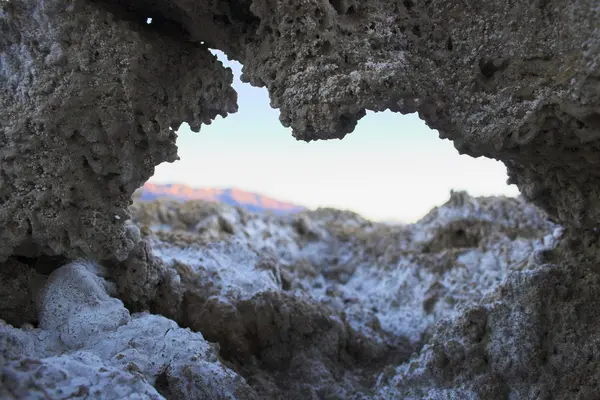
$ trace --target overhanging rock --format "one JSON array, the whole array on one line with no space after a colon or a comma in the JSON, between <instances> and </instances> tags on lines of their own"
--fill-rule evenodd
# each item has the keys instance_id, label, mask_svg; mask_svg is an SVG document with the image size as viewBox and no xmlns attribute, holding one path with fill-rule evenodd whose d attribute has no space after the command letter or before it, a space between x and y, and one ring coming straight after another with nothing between
<instances>
[{"instance_id":1,"label":"overhanging rock","mask_svg":"<svg viewBox=\"0 0 600 400\"><path fill-rule=\"evenodd\" d=\"M0 186L0 261L12 253L33 255L38 252L66 254L70 256L86 255L99 259L114 257L124 259L133 247L136 237L124 228L131 194L153 174L155 164L177 160L174 130L185 120L196 130L216 116L236 111L236 93L230 88L232 73L221 65L205 46L188 42L176 28L164 27L160 33L125 12L114 14L90 1L14 1L0 3Z\"/></svg>"},{"instance_id":2,"label":"overhanging rock","mask_svg":"<svg viewBox=\"0 0 600 400\"><path fill-rule=\"evenodd\" d=\"M417 113L444 138L452 139L461 153L498 159L507 165L510 178L531 201L545 209L553 219L574 228L592 228L600 218L600 50L600 0L491 1L389 0L362 2L350 0L260 0L214 1L168 0L119 2L114 0L33 2L12 0L4 4L1 16L0 137L2 223L0 259L16 251L31 253L34 249L57 253L85 253L95 258L124 257L133 245L123 229L130 193L150 176L158 162L176 160L173 129L185 120L196 128L219 114L235 111L235 94L230 88L231 76L209 53L206 46L220 49L244 64L244 80L269 90L272 106L281 109L281 122L300 140L343 138L369 110ZM154 18L151 25L144 25L147 17Z\"/></svg>"},{"instance_id":3,"label":"overhanging rock","mask_svg":"<svg viewBox=\"0 0 600 400\"><path fill-rule=\"evenodd\" d=\"M292 127L297 138L303 140L341 138L352 129L367 109L378 111L388 109L404 113L416 112L444 138L451 139L461 153L498 159L507 165L511 183L517 184L527 199L542 207L555 220L576 228L594 228L600 219L600 176L597 171L600 161L600 1L447 1L284 1L273 2L256 0L250 8L260 19L259 31L247 47L253 50L240 55L246 79L254 84L266 86L271 94L272 104L281 108L281 122Z\"/></svg>"}]
</instances>

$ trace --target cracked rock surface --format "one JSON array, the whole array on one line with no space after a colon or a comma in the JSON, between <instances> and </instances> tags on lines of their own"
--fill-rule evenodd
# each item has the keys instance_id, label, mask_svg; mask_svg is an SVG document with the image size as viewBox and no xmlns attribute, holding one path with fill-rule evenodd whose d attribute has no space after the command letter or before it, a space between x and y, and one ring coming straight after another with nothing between
<instances>
[{"instance_id":1,"label":"cracked rock surface","mask_svg":"<svg viewBox=\"0 0 600 400\"><path fill-rule=\"evenodd\" d=\"M517 199L499 198L473 198L462 192L455 192L448 203L433 210L417 224L406 226L392 226L370 222L353 213L327 209L303 212L289 217L258 216L236 208L199 201L184 203L161 201L134 204L131 209L134 222L140 225L143 238L163 267L177 272L173 298L180 299L178 315L173 316L179 323L203 334L206 339L220 343L220 355L263 397L359 399L398 398L398 389L386 386L395 369L408 363L430 345L437 332L436 326L441 320L451 325L485 297L498 290L512 273L538 268L560 237L561 230L544 219L536 209ZM203 222L227 219L233 229ZM124 287L136 287L142 283L133 279Z\"/></svg>"},{"instance_id":2,"label":"cracked rock surface","mask_svg":"<svg viewBox=\"0 0 600 400\"><path fill-rule=\"evenodd\" d=\"M2 298L13 304L33 304L29 321L14 319L15 314L2 314L9 322L0 329L1 387L15 398L37 398L51 385L50 397L91 396L98 392L107 398L228 398L355 399L398 398L394 382L404 365L417 362L440 337L438 325L453 327L471 307L481 307L481 300L502 290L511 274L537 269L555 247L561 231L520 199L473 198L462 192L455 192L448 203L435 209L415 225L393 226L370 222L353 213L325 209L288 216L255 215L237 208L198 201L183 204L165 201L134 204L130 210L141 238L126 261L101 267L86 261L75 261L56 270L39 268L40 272L12 259L1 268L12 276L1 289ZM7 296L17 282L22 297ZM509 319L502 322L498 330L515 322ZM203 222L227 220L228 224ZM35 273L38 280L26 280Z\"/></svg>"}]
</instances>

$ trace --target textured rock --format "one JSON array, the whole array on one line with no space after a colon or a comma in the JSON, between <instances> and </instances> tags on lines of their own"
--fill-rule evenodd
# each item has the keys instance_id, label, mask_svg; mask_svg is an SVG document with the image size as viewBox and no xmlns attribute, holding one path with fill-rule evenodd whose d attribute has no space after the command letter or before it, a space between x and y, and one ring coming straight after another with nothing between
<instances>
[{"instance_id":1,"label":"textured rock","mask_svg":"<svg viewBox=\"0 0 600 400\"><path fill-rule=\"evenodd\" d=\"M146 240L141 240L124 262L109 264L108 270L111 280L115 282L119 298L123 301L129 310L138 312L151 310L156 313L171 318L175 318L179 315L183 294L183 290L180 279L175 270L166 267L164 262L153 254L151 246Z\"/></svg>"},{"instance_id":2,"label":"textured rock","mask_svg":"<svg viewBox=\"0 0 600 400\"><path fill-rule=\"evenodd\" d=\"M270 92L272 105L281 109L281 122L293 128L295 137L304 140L340 138L352 130L367 109L378 111L388 109L404 113L416 112L444 138L452 139L461 153L499 159L507 165L511 182L517 184L526 198L543 207L551 217L573 227L595 227L600 216L599 176L589 170L596 169L600 135L600 29L600 1L580 0L565 5L562 1L454 2L441 0L423 1L384 1L366 2L313 0L309 1L254 1L249 9L260 19L259 29L248 45L252 50L240 55L245 79L256 85L265 85Z\"/></svg>"},{"instance_id":3,"label":"textured rock","mask_svg":"<svg viewBox=\"0 0 600 400\"><path fill-rule=\"evenodd\" d=\"M15 326L20 326L24 324L32 324L37 322L37 313L35 303L35 294L46 278L24 263L12 259L0 265L0 318Z\"/></svg>"},{"instance_id":4,"label":"textured rock","mask_svg":"<svg viewBox=\"0 0 600 400\"><path fill-rule=\"evenodd\" d=\"M462 192L452 192L450 200L413 225L393 226L370 222L353 213L324 209L283 217L242 213L234 208L202 202L178 206L172 202L139 203L132 207L133 222L145 221L139 243L126 260L105 270L87 262L76 262L58 269L45 278L48 267L33 269L13 259L4 265L7 287L25 286L23 276L36 273L43 286L30 285L30 293L6 298L3 313L12 318L19 315L10 304L26 304L37 297L35 328L27 322L18 329L4 324L0 329L1 395L24 398L63 398L100 394L105 398L231 398L282 398L381 399L462 398L485 399L524 398L594 398L600 354L596 348L599 279L596 267L599 242L598 234L564 237L563 229L545 220L538 210L517 198L473 198ZM232 230L202 222L231 216ZM131 314L115 296L122 298L131 310L146 312ZM168 315L172 320L147 312Z\"/></svg>"},{"instance_id":5,"label":"textured rock","mask_svg":"<svg viewBox=\"0 0 600 400\"><path fill-rule=\"evenodd\" d=\"M301 140L341 138L353 129L366 110L416 112L443 137L451 139L462 153L499 159L507 165L511 181L519 186L525 196L567 227L594 228L600 216L599 176L596 172L600 125L600 30L600 1L578 0L566 6L558 0L533 2L523 0L500 4L489 0L468 5L441 0L356 2L335 0L198 2L189 0L132 1L127 3L106 0L95 2L57 0L43 3L21 0L2 3L0 123L2 224L0 256L38 251L79 256L125 259L135 244L122 230L130 195L152 174L155 164L176 159L173 130L186 120L196 130L216 116L235 111L235 94L230 87L231 75L208 53L207 46L218 48L244 64L243 80L269 89L272 106L281 109L280 119Z\"/></svg>"},{"instance_id":6,"label":"textured rock","mask_svg":"<svg viewBox=\"0 0 600 400\"><path fill-rule=\"evenodd\" d=\"M510 275L502 287L485 301L486 305L469 309L454 322L440 325L431 343L420 355L397 369L396 373L381 380L389 383L380 389L385 398L435 398L445 392L459 397L489 399L519 398L562 399L574 398L591 399L597 397L598 375L598 333L597 329L599 277L597 272L590 269L581 270L578 266L545 264L535 271L516 271Z\"/></svg>"},{"instance_id":7,"label":"textured rock","mask_svg":"<svg viewBox=\"0 0 600 400\"><path fill-rule=\"evenodd\" d=\"M122 10L109 11L94 1L14 1L0 3L0 165L0 260L16 252L32 257L39 253L124 259L135 244L135 238L128 235L124 227L131 194L153 174L155 164L177 160L174 131L185 119L196 131L202 123L208 123L217 115L225 115L236 110L236 94L230 87L232 76L203 45L186 42L183 34L172 27L162 27L160 31Z\"/></svg>"},{"instance_id":8,"label":"textured rock","mask_svg":"<svg viewBox=\"0 0 600 400\"><path fill-rule=\"evenodd\" d=\"M195 399L245 399L256 398L254 391L235 373L221 364L213 346L204 340L201 334L192 332L163 317L144 313L131 315L119 300L108 295L115 288L100 276L101 272L95 264L84 262L76 262L60 268L51 274L39 297L39 329L18 330L4 323L0 328L1 390L15 398L53 398L160 399L164 398Z\"/></svg>"},{"instance_id":9,"label":"textured rock","mask_svg":"<svg viewBox=\"0 0 600 400\"><path fill-rule=\"evenodd\" d=\"M391 392L389 398L403 398L384 384L394 373L396 366L406 365L411 354L417 354L432 343L439 321L460 319L465 311L477 305L483 297L492 295L514 271L536 268L560 238L561 230L544 219L537 210L520 199L502 198L473 198L462 192L454 192L447 203L433 210L415 225L392 226L370 222L353 213L324 209L283 217L248 214L227 206L201 202L182 204L167 201L139 202L132 207L133 222L144 224L144 242L152 245L155 256L167 270L176 271L178 284L172 298L181 300L176 318L179 323L201 333L209 340L219 342L221 355L262 396L268 398L378 398ZM206 225L202 222L235 215L232 232L226 234L218 224ZM136 288L141 281L132 280L123 287ZM206 230L197 230L198 225L207 226ZM161 302L148 302L159 308Z\"/></svg>"},{"instance_id":10,"label":"textured rock","mask_svg":"<svg viewBox=\"0 0 600 400\"><path fill-rule=\"evenodd\" d=\"M201 2L193 0L116 1L12 0L0 2L0 201L1 317L22 327L0 326L0 396L10 398L258 398L582 398L595 398L598 384L598 271L600 203L599 147L600 133L600 0L466 1L240 0ZM343 138L368 111L416 112L463 153L500 159L525 196L566 227L566 235L520 199L474 199L460 192L417 224L399 227L374 224L350 213L324 209L291 217L252 216L239 210L196 202L182 207L165 203L132 210L141 229L126 224L131 195L152 173L157 163L176 160L175 131L184 120L194 129L236 109L231 74L208 52L210 46L244 63L244 80L267 89L284 125L300 140ZM55 270L59 255L108 260L106 276L92 262L76 262ZM194 330L180 328L176 322L150 313L130 314L117 295L133 310L161 313Z\"/></svg>"},{"instance_id":11,"label":"textured rock","mask_svg":"<svg viewBox=\"0 0 600 400\"><path fill-rule=\"evenodd\" d=\"M501 3L495 1L455 2L444 0L412 1L383 0L364 2L345 0L269 1L265 0L197 3L189 0L160 0L149 3L138 0L129 5L141 16L154 12L180 24L191 36L221 50L244 65L242 79L269 90L272 106L281 109L280 122L293 128L294 136L302 140L341 138L353 129L366 110L418 113L431 127L439 130L441 138L451 138L461 153L498 159L507 165L511 181L519 186L526 198L543 207L551 217L573 227L595 228L600 215L598 175L592 171L596 168L600 126L600 2L596 0L576 0L567 5L560 0L536 1L519 0Z\"/></svg>"}]
</instances>

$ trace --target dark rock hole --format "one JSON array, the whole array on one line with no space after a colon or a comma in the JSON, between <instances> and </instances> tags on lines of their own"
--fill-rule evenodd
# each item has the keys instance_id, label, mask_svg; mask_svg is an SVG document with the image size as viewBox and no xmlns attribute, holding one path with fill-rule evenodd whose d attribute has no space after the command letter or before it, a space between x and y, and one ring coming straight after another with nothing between
<instances>
[{"instance_id":1,"label":"dark rock hole","mask_svg":"<svg viewBox=\"0 0 600 400\"><path fill-rule=\"evenodd\" d=\"M486 79L490 78L498 72L506 68L508 63L504 61L500 60L488 59L482 58L479 62L479 67L482 74Z\"/></svg>"},{"instance_id":2,"label":"dark rock hole","mask_svg":"<svg viewBox=\"0 0 600 400\"><path fill-rule=\"evenodd\" d=\"M345 8L345 0L330 0L330 3L337 12L339 14L345 14L347 10Z\"/></svg>"},{"instance_id":3,"label":"dark rock hole","mask_svg":"<svg viewBox=\"0 0 600 400\"><path fill-rule=\"evenodd\" d=\"M422 36L421 30L419 25L415 25L414 27L413 25L412 31L415 36L420 37Z\"/></svg>"},{"instance_id":4,"label":"dark rock hole","mask_svg":"<svg viewBox=\"0 0 600 400\"><path fill-rule=\"evenodd\" d=\"M14 259L36 270L37 273L44 275L48 275L58 268L70 262L70 260L63 256L59 256L41 255L37 257L19 256L14 256Z\"/></svg>"},{"instance_id":5,"label":"dark rock hole","mask_svg":"<svg viewBox=\"0 0 600 400\"><path fill-rule=\"evenodd\" d=\"M173 394L170 388L170 386L168 380L167 371L166 369L158 375L155 382L154 386L157 391L163 396L166 398L172 398Z\"/></svg>"},{"instance_id":6,"label":"dark rock hole","mask_svg":"<svg viewBox=\"0 0 600 400\"><path fill-rule=\"evenodd\" d=\"M600 129L600 113L592 113L584 118L584 120L585 124L591 128L596 129Z\"/></svg>"},{"instance_id":7,"label":"dark rock hole","mask_svg":"<svg viewBox=\"0 0 600 400\"><path fill-rule=\"evenodd\" d=\"M175 38L180 40L189 38L189 33L180 21L173 20L157 9L155 9L151 3L143 2L124 2L116 0L91 0L91 2L103 8L111 13L119 20L125 20L137 23L146 28L156 32L160 32L163 35Z\"/></svg>"},{"instance_id":8,"label":"dark rock hole","mask_svg":"<svg viewBox=\"0 0 600 400\"><path fill-rule=\"evenodd\" d=\"M219 22L226 26L230 26L232 24L231 21L228 16L224 15L214 15L213 17L213 21L215 22Z\"/></svg>"}]
</instances>

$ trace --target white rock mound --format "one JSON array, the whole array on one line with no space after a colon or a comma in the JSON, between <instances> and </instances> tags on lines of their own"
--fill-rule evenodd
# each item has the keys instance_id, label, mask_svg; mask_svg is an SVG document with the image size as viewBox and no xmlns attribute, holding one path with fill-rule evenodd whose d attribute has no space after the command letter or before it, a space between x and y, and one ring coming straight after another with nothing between
<instances>
[{"instance_id":1,"label":"white rock mound","mask_svg":"<svg viewBox=\"0 0 600 400\"><path fill-rule=\"evenodd\" d=\"M57 269L51 274L39 297L39 328L17 329L4 323L0 328L2 367L2 398L55 399L89 398L108 399L159 399L172 397L194 399L249 399L257 396L241 377L220 362L216 346L207 342L200 333L181 328L174 322L164 317L146 313L130 314L121 301L109 295L115 289L102 278L102 269L91 262L77 261Z\"/></svg>"}]
</instances>

